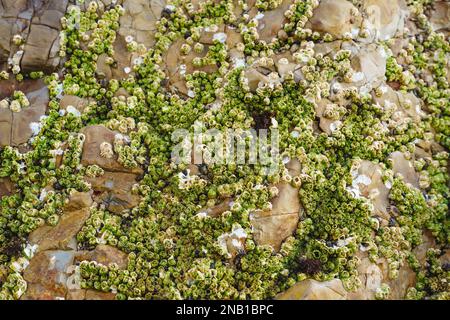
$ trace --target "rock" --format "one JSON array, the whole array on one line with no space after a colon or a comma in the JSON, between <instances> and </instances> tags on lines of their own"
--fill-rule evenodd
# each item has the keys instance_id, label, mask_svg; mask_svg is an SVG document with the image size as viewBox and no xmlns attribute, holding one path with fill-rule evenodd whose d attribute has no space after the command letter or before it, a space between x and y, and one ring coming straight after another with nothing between
<instances>
[{"instance_id":1,"label":"rock","mask_svg":"<svg viewBox=\"0 0 450 320\"><path fill-rule=\"evenodd\" d=\"M82 155L81 163L86 166L93 165L97 165L108 171L117 172L134 173L139 174L143 172L141 168L125 168L117 161L117 155L115 155L111 158L100 157L100 146L103 142L107 142L113 145L115 136L117 133L101 125L93 125L83 128L80 132L84 134L85 138Z\"/></svg>"},{"instance_id":2,"label":"rock","mask_svg":"<svg viewBox=\"0 0 450 320\"><path fill-rule=\"evenodd\" d=\"M380 258L374 263L370 261L366 253L359 252L359 254L361 261L357 268L362 286L355 291L348 293L348 299L355 300L371 300L375 299L375 294L378 288L380 288L382 284L387 284L390 288L390 292L388 299L393 300L404 299L408 288L415 285L416 275L411 269L406 261L403 261L403 265L399 269L398 277L395 279L390 279L389 274L388 261L384 258Z\"/></svg>"},{"instance_id":3,"label":"rock","mask_svg":"<svg viewBox=\"0 0 450 320\"><path fill-rule=\"evenodd\" d=\"M13 182L8 178L0 178L0 201L3 196L8 196L15 192L15 186Z\"/></svg>"},{"instance_id":4,"label":"rock","mask_svg":"<svg viewBox=\"0 0 450 320\"><path fill-rule=\"evenodd\" d=\"M429 20L432 27L434 31L438 31L445 30L450 31L450 3L447 1L437 1L432 4L433 8L429 14Z\"/></svg>"},{"instance_id":5,"label":"rock","mask_svg":"<svg viewBox=\"0 0 450 320\"><path fill-rule=\"evenodd\" d=\"M60 109L63 110L67 110L67 107L71 106L78 110L81 114L82 113L89 103L88 99L86 99L71 95L65 95L61 98L60 103Z\"/></svg>"},{"instance_id":6,"label":"rock","mask_svg":"<svg viewBox=\"0 0 450 320\"><path fill-rule=\"evenodd\" d=\"M371 84L370 89L374 87L379 85L385 78L386 66L386 58L387 56L383 47L373 44L361 47L358 52L351 60L351 64L353 69L357 72L361 72L365 79L362 79L362 83L367 84Z\"/></svg>"},{"instance_id":7,"label":"rock","mask_svg":"<svg viewBox=\"0 0 450 320\"><path fill-rule=\"evenodd\" d=\"M115 294L110 292L103 292L89 289L89 290L86 291L85 300L114 300L115 298Z\"/></svg>"},{"instance_id":8,"label":"rock","mask_svg":"<svg viewBox=\"0 0 450 320\"><path fill-rule=\"evenodd\" d=\"M342 38L345 33L352 33L359 28L362 20L361 15L356 7L351 2L344 0L323 0L315 10L314 8L313 14L307 26L311 27L312 30L330 34L337 38Z\"/></svg>"},{"instance_id":9,"label":"rock","mask_svg":"<svg viewBox=\"0 0 450 320\"><path fill-rule=\"evenodd\" d=\"M299 221L301 205L299 201L298 190L287 183L281 183L277 185L280 194L272 201L272 210L268 211L257 211L252 214L251 219L251 223L253 227L253 234L255 242L259 245L269 245L273 247L275 251L279 250L283 241L288 237L291 236L296 229Z\"/></svg>"},{"instance_id":10,"label":"rock","mask_svg":"<svg viewBox=\"0 0 450 320\"><path fill-rule=\"evenodd\" d=\"M248 84L252 92L256 91L256 89L264 84L269 83L269 77L260 72L255 68L253 67L249 67L249 68L245 70L245 77L248 81Z\"/></svg>"},{"instance_id":11,"label":"rock","mask_svg":"<svg viewBox=\"0 0 450 320\"><path fill-rule=\"evenodd\" d=\"M132 194L131 190L133 186L137 182L135 174L115 172L105 172L102 176L94 178L87 178L86 180L91 184L92 188L97 194L95 198L97 202L103 202L109 211L119 214L124 210L133 208L139 204L140 198L138 195Z\"/></svg>"},{"instance_id":12,"label":"rock","mask_svg":"<svg viewBox=\"0 0 450 320\"><path fill-rule=\"evenodd\" d=\"M372 40L387 40L393 37L398 32L402 32L404 27L407 10L405 0L365 0L363 4L363 11L366 17L363 23L363 27L369 31L369 35L368 39Z\"/></svg>"},{"instance_id":13,"label":"rock","mask_svg":"<svg viewBox=\"0 0 450 320\"><path fill-rule=\"evenodd\" d=\"M76 249L76 242L75 237L89 216L90 212L90 208L86 208L74 211L66 212L62 215L58 223L55 227L48 229L47 227L47 232L37 231L41 228L39 228L33 232L30 238L40 239L37 244L39 245L38 250L43 251L51 249ZM36 231L42 233L41 237L35 235Z\"/></svg>"},{"instance_id":14,"label":"rock","mask_svg":"<svg viewBox=\"0 0 450 320\"><path fill-rule=\"evenodd\" d=\"M406 183L408 183L417 188L419 188L419 175L415 170L413 165L411 161L406 159L404 153L397 151L392 153L389 157L390 161L392 161L392 168L395 174L401 175Z\"/></svg>"},{"instance_id":15,"label":"rock","mask_svg":"<svg viewBox=\"0 0 450 320\"><path fill-rule=\"evenodd\" d=\"M112 71L110 66L107 62L107 58L109 57L105 52L98 57L96 65L97 65L96 72L97 76L100 78L110 80L112 77Z\"/></svg>"},{"instance_id":16,"label":"rock","mask_svg":"<svg viewBox=\"0 0 450 320\"><path fill-rule=\"evenodd\" d=\"M0 108L0 146L4 146L8 145L13 146L18 146L25 143L35 134L33 126L38 126L47 109L47 105L49 100L48 91L43 82L39 81L32 84L27 83L17 87L16 90L24 89L23 91L26 95L30 103L29 107L22 108L21 112L12 112L9 108L7 109ZM12 84L12 88L16 88L15 84ZM36 89L34 88L41 86L40 88Z\"/></svg>"},{"instance_id":17,"label":"rock","mask_svg":"<svg viewBox=\"0 0 450 320\"><path fill-rule=\"evenodd\" d=\"M276 296L276 300L344 300L347 296L347 292L344 288L341 281L338 279L334 279L329 281L321 282L310 279L306 279L308 280L301 281L297 283L292 287L284 292Z\"/></svg>"},{"instance_id":18,"label":"rock","mask_svg":"<svg viewBox=\"0 0 450 320\"><path fill-rule=\"evenodd\" d=\"M116 248L108 245L104 245L100 244L93 251L83 252L76 256L76 261L81 261L86 260L91 261L95 261L106 266L112 263L116 263L119 268L123 269L127 267L128 261L128 254L127 254Z\"/></svg>"},{"instance_id":19,"label":"rock","mask_svg":"<svg viewBox=\"0 0 450 320\"><path fill-rule=\"evenodd\" d=\"M361 196L371 200L371 201L374 206L374 210L373 214L380 216L388 220L390 217L388 213L389 199L388 197L390 190L385 184L382 179L383 175L383 171L379 165L367 160L362 160L359 164L358 168L354 171L352 171L352 178L353 176L352 186L347 188L349 191L357 197Z\"/></svg>"},{"instance_id":20,"label":"rock","mask_svg":"<svg viewBox=\"0 0 450 320\"><path fill-rule=\"evenodd\" d=\"M259 23L257 28L259 35L259 39L269 43L275 38L276 38L280 30L283 29L283 26L286 19L284 14L294 2L293 0L283 0L279 6L273 10L266 11L263 13L263 17L259 19Z\"/></svg>"},{"instance_id":21,"label":"rock","mask_svg":"<svg viewBox=\"0 0 450 320\"><path fill-rule=\"evenodd\" d=\"M28 283L28 288L22 299L26 300L29 299L53 299L64 298L67 290L65 286L67 278L66 271L69 266L73 264L74 255L74 251L46 251L44 252L39 252L30 260L30 264L25 270L23 276Z\"/></svg>"},{"instance_id":22,"label":"rock","mask_svg":"<svg viewBox=\"0 0 450 320\"><path fill-rule=\"evenodd\" d=\"M155 42L154 35L156 31L156 23L161 16L162 11L166 5L166 1L162 0L153 0L149 1L143 0L123 0L123 7L125 10L124 14L120 19L120 26L118 34L124 37L131 36L137 41L144 44L148 48L154 45Z\"/></svg>"},{"instance_id":23,"label":"rock","mask_svg":"<svg viewBox=\"0 0 450 320\"><path fill-rule=\"evenodd\" d=\"M64 209L66 211L72 211L79 210L85 208L89 208L93 203L92 196L92 192L81 192L75 191L70 194L69 201L65 206Z\"/></svg>"},{"instance_id":24,"label":"rock","mask_svg":"<svg viewBox=\"0 0 450 320\"><path fill-rule=\"evenodd\" d=\"M84 300L86 296L86 289L76 289L74 290L69 290L66 295L66 300Z\"/></svg>"},{"instance_id":25,"label":"rock","mask_svg":"<svg viewBox=\"0 0 450 320\"><path fill-rule=\"evenodd\" d=\"M64 14L67 8L68 0L29 1L4 0L0 6L0 64L13 57L19 48L10 40L14 35L19 34L25 39L24 48L24 54L19 62L22 70L26 72L40 70L51 72L59 65L59 31L61 30L60 19Z\"/></svg>"}]
</instances>

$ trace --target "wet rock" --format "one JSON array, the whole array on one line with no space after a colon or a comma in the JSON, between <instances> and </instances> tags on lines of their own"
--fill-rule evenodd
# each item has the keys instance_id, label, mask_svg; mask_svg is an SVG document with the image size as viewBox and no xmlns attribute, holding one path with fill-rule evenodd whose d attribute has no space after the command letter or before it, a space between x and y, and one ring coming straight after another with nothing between
<instances>
[{"instance_id":1,"label":"wet rock","mask_svg":"<svg viewBox=\"0 0 450 320\"><path fill-rule=\"evenodd\" d=\"M268 211L257 211L252 214L251 221L253 228L253 235L256 243L260 245L269 245L273 247L275 251L279 250L283 241L288 237L291 236L296 229L299 219L301 206L299 201L298 190L287 183L281 183L277 185L280 194L272 201L272 210Z\"/></svg>"},{"instance_id":2,"label":"wet rock","mask_svg":"<svg viewBox=\"0 0 450 320\"><path fill-rule=\"evenodd\" d=\"M114 143L114 138L117 133L101 125L94 125L83 128L80 132L84 134L85 138L81 162L84 166L93 165L97 165L108 171L117 172L124 172L140 174L143 170L140 168L131 168L131 169L123 167L117 160L117 155L114 155L112 158L100 157L100 145L104 142L110 143L112 146Z\"/></svg>"},{"instance_id":3,"label":"wet rock","mask_svg":"<svg viewBox=\"0 0 450 320\"><path fill-rule=\"evenodd\" d=\"M105 172L102 176L94 178L87 178L86 180L91 184L92 188L96 194L95 198L98 203L103 202L109 211L119 214L124 210L132 208L139 204L140 198L138 195L132 194L131 190L134 184L136 184L136 175L131 173L111 172Z\"/></svg>"},{"instance_id":4,"label":"wet rock","mask_svg":"<svg viewBox=\"0 0 450 320\"><path fill-rule=\"evenodd\" d=\"M76 249L76 242L75 237L89 216L90 212L90 208L85 208L83 209L74 211L66 212L62 215L57 225L51 228L45 228L47 232L39 231L40 228L33 232L29 239L39 239L38 243L38 250L43 251L51 249ZM40 237L35 234L37 232L41 232Z\"/></svg>"},{"instance_id":5,"label":"wet rock","mask_svg":"<svg viewBox=\"0 0 450 320\"><path fill-rule=\"evenodd\" d=\"M401 33L403 32L407 10L406 4L404 0L365 0L363 4L363 11L365 15L365 19L363 23L363 28L367 29L370 35L366 38L370 41L377 40L386 40L394 37L397 33Z\"/></svg>"},{"instance_id":6,"label":"wet rock","mask_svg":"<svg viewBox=\"0 0 450 320\"><path fill-rule=\"evenodd\" d=\"M17 146L28 142L31 137L36 134L35 128L38 127L42 116L44 116L47 109L47 105L49 100L48 91L46 87L42 86L42 87L33 91L24 91L30 103L29 107L22 108L21 112L13 112L8 108L6 109L0 108L0 146L7 146L5 145Z\"/></svg>"},{"instance_id":7,"label":"wet rock","mask_svg":"<svg viewBox=\"0 0 450 320\"><path fill-rule=\"evenodd\" d=\"M320 2L319 6L313 11L313 15L307 25L310 26L313 31L328 33L337 38L342 38L347 33L354 33L354 30L358 29L362 20L361 15L356 7L351 2L344 0L325 0Z\"/></svg>"},{"instance_id":8,"label":"wet rock","mask_svg":"<svg viewBox=\"0 0 450 320\"><path fill-rule=\"evenodd\" d=\"M408 183L417 188L419 188L419 175L415 170L413 165L411 161L406 159L404 153L397 151L392 153L389 157L390 161L392 161L392 168L395 174L401 175L406 183Z\"/></svg>"},{"instance_id":9,"label":"wet rock","mask_svg":"<svg viewBox=\"0 0 450 320\"><path fill-rule=\"evenodd\" d=\"M104 245L100 244L93 251L83 252L77 255L75 259L80 262L84 260L95 261L106 266L112 263L116 263L119 268L123 269L127 267L128 261L128 254L127 254L116 248L108 245Z\"/></svg>"},{"instance_id":10,"label":"wet rock","mask_svg":"<svg viewBox=\"0 0 450 320\"><path fill-rule=\"evenodd\" d=\"M44 252L39 252L30 260L30 264L25 270L23 276L28 283L28 288L22 299L26 300L29 299L64 299L67 289L65 285L66 284L67 276L66 271L69 266L73 264L74 256L74 251L46 251Z\"/></svg>"},{"instance_id":11,"label":"wet rock","mask_svg":"<svg viewBox=\"0 0 450 320\"><path fill-rule=\"evenodd\" d=\"M344 300L347 296L347 292L339 279L334 279L329 281L321 282L312 279L309 279L296 283L293 287L275 297L278 300Z\"/></svg>"},{"instance_id":12,"label":"wet rock","mask_svg":"<svg viewBox=\"0 0 450 320\"><path fill-rule=\"evenodd\" d=\"M445 29L446 30L450 31L450 3L447 1L437 1L432 4L433 8L429 14L429 17L431 25L434 31L440 31Z\"/></svg>"}]
</instances>

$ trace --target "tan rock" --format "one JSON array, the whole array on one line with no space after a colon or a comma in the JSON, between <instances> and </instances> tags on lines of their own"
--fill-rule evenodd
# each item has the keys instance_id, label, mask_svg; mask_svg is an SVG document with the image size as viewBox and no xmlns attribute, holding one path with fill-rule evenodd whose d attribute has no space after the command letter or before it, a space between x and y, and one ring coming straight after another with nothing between
<instances>
[{"instance_id":1,"label":"tan rock","mask_svg":"<svg viewBox=\"0 0 450 320\"><path fill-rule=\"evenodd\" d=\"M84 300L86 295L86 291L88 290L82 289L76 289L74 290L69 290L66 295L66 300Z\"/></svg>"},{"instance_id":2,"label":"tan rock","mask_svg":"<svg viewBox=\"0 0 450 320\"><path fill-rule=\"evenodd\" d=\"M136 182L136 175L131 173L113 172L105 172L102 176L94 178L85 178L92 185L92 189L98 194L94 198L99 202L104 202L108 210L115 213L121 213L123 210L132 208L139 204L140 198L138 195L132 194L131 189Z\"/></svg>"},{"instance_id":3,"label":"tan rock","mask_svg":"<svg viewBox=\"0 0 450 320\"><path fill-rule=\"evenodd\" d=\"M283 13L288 10L290 5L291 5L295 2L292 0L283 0L279 6L273 10L266 11L263 13L264 15L259 21L258 28L259 38L265 42L270 43L273 39L277 37L278 33L283 27L284 23L286 19Z\"/></svg>"},{"instance_id":4,"label":"tan rock","mask_svg":"<svg viewBox=\"0 0 450 320\"><path fill-rule=\"evenodd\" d=\"M103 292L89 289L89 290L86 291L85 300L114 300L116 295L110 292Z\"/></svg>"},{"instance_id":5,"label":"tan rock","mask_svg":"<svg viewBox=\"0 0 450 320\"><path fill-rule=\"evenodd\" d=\"M83 128L80 132L84 134L85 138L82 156L81 163L86 166L95 164L108 171L119 172L125 172L142 173L142 168L131 168L131 169L123 167L117 160L117 155L115 155L111 158L100 157L100 146L103 142L107 142L113 145L115 136L117 133L101 125L94 125Z\"/></svg>"},{"instance_id":6,"label":"tan rock","mask_svg":"<svg viewBox=\"0 0 450 320\"><path fill-rule=\"evenodd\" d=\"M108 245L104 245L100 244L93 251L83 252L76 256L76 260L79 261L87 260L90 261L95 261L106 266L112 263L116 263L119 268L123 269L127 267L128 261L128 254L127 254L116 248Z\"/></svg>"},{"instance_id":7,"label":"tan rock","mask_svg":"<svg viewBox=\"0 0 450 320\"><path fill-rule=\"evenodd\" d=\"M53 299L64 298L67 290L65 286L67 278L66 271L69 266L73 264L74 255L74 251L43 251L37 253L30 261L29 266L24 271L23 277L28 283L28 288L22 299Z\"/></svg>"},{"instance_id":8,"label":"tan rock","mask_svg":"<svg viewBox=\"0 0 450 320\"><path fill-rule=\"evenodd\" d=\"M82 113L85 108L89 103L90 102L86 99L71 95L65 95L61 98L60 103L60 109L67 110L68 105L73 107Z\"/></svg>"},{"instance_id":9,"label":"tan rock","mask_svg":"<svg viewBox=\"0 0 450 320\"><path fill-rule=\"evenodd\" d=\"M334 279L329 281L323 282L315 281L317 280L308 279L297 283L292 287L286 291L276 296L276 300L342 300L346 299L347 293L339 279Z\"/></svg>"},{"instance_id":10,"label":"tan rock","mask_svg":"<svg viewBox=\"0 0 450 320\"><path fill-rule=\"evenodd\" d=\"M411 161L406 159L404 153L397 151L392 153L389 157L390 161L392 161L392 168L395 174L399 174L403 177L405 182L408 183L417 188L419 188L419 175L415 170L413 165Z\"/></svg>"},{"instance_id":11,"label":"tan rock","mask_svg":"<svg viewBox=\"0 0 450 320\"><path fill-rule=\"evenodd\" d=\"M352 33L353 30L359 28L362 20L361 15L356 7L351 2L344 0L325 0L320 2L319 6L313 11L313 15L309 23L313 31L328 33L337 38L341 38L346 33Z\"/></svg>"},{"instance_id":12,"label":"tan rock","mask_svg":"<svg viewBox=\"0 0 450 320\"><path fill-rule=\"evenodd\" d=\"M430 21L432 28L436 31L446 29L446 30L450 30L450 3L447 1L437 1L432 4L433 8L430 13L429 16Z\"/></svg>"},{"instance_id":13,"label":"tan rock","mask_svg":"<svg viewBox=\"0 0 450 320\"><path fill-rule=\"evenodd\" d=\"M64 210L67 211L72 211L79 210L85 208L89 208L93 203L92 196L92 192L81 192L75 191L73 192L72 192L69 198L69 202L65 205Z\"/></svg>"},{"instance_id":14,"label":"tan rock","mask_svg":"<svg viewBox=\"0 0 450 320\"><path fill-rule=\"evenodd\" d=\"M13 182L8 178L0 178L0 200L3 196L7 196L10 195L14 192L15 188L15 186Z\"/></svg>"},{"instance_id":15,"label":"tan rock","mask_svg":"<svg viewBox=\"0 0 450 320\"><path fill-rule=\"evenodd\" d=\"M281 183L277 185L280 194L272 201L272 210L268 211L257 211L252 214L251 221L253 228L253 235L256 243L260 245L269 245L273 247L275 251L279 250L283 241L288 237L291 236L296 229L299 219L301 206L299 201L298 190L287 183Z\"/></svg>"},{"instance_id":16,"label":"tan rock","mask_svg":"<svg viewBox=\"0 0 450 320\"><path fill-rule=\"evenodd\" d=\"M61 216L60 220L56 226L48 230L42 238L38 243L40 252L41 251L52 249L76 249L76 244L75 237L89 216L90 212L90 208L86 208L79 210L66 212Z\"/></svg>"}]
</instances>

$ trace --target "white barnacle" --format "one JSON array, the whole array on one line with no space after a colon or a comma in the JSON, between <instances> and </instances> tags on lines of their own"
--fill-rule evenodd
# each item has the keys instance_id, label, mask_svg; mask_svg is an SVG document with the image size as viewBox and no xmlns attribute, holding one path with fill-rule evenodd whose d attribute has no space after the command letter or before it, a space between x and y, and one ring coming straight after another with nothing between
<instances>
[{"instance_id":1,"label":"white barnacle","mask_svg":"<svg viewBox=\"0 0 450 320\"><path fill-rule=\"evenodd\" d=\"M100 155L101 157L109 159L113 157L113 148L111 144L107 142L102 142L100 145Z\"/></svg>"}]
</instances>

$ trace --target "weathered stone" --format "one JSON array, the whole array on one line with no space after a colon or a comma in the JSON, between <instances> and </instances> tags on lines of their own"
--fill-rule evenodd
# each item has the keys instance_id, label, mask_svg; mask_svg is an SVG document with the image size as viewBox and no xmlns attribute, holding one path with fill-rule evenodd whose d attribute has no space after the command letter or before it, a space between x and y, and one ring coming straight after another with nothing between
<instances>
[{"instance_id":1,"label":"weathered stone","mask_svg":"<svg viewBox=\"0 0 450 320\"><path fill-rule=\"evenodd\" d=\"M90 261L95 261L99 263L107 266L112 263L117 264L119 268L123 269L127 267L128 261L128 254L127 254L116 248L108 245L104 245L100 244L94 250L86 252L80 253L82 254L77 255L76 260L79 261L87 260Z\"/></svg>"},{"instance_id":2,"label":"weathered stone","mask_svg":"<svg viewBox=\"0 0 450 320\"><path fill-rule=\"evenodd\" d=\"M86 179L91 185L93 189L97 194L94 198L99 202L103 202L109 211L116 213L121 213L123 210L132 208L139 204L140 199L138 195L132 194L131 189L136 182L136 175L131 173L111 172L105 172L102 176L94 178L88 178Z\"/></svg>"},{"instance_id":3,"label":"weathered stone","mask_svg":"<svg viewBox=\"0 0 450 320\"><path fill-rule=\"evenodd\" d=\"M143 172L141 168L126 168L118 162L116 154L111 158L100 157L100 146L103 142L107 142L113 145L114 143L114 139L117 133L101 125L94 125L83 128L80 132L84 134L85 138L81 162L84 166L93 165L97 165L108 171L119 172L131 172L139 174Z\"/></svg>"},{"instance_id":4,"label":"weathered stone","mask_svg":"<svg viewBox=\"0 0 450 320\"><path fill-rule=\"evenodd\" d=\"M328 33L337 38L341 38L345 34L354 32L354 30L358 29L362 20L361 15L356 7L351 2L344 0L325 0L320 2L319 6L313 11L313 15L310 20L311 30Z\"/></svg>"},{"instance_id":5,"label":"weathered stone","mask_svg":"<svg viewBox=\"0 0 450 320\"><path fill-rule=\"evenodd\" d=\"M155 42L154 35L156 31L156 22L161 17L161 13L166 3L164 0L153 0L149 1L143 0L123 0L123 6L125 10L124 14L120 19L120 27L118 33L124 37L131 36L137 39L139 31L144 31L149 36L144 39L140 39L137 41L144 40L142 43L149 49Z\"/></svg>"},{"instance_id":6,"label":"weathered stone","mask_svg":"<svg viewBox=\"0 0 450 320\"><path fill-rule=\"evenodd\" d=\"M329 281L323 282L315 281L317 280L308 279L297 283L292 287L286 291L278 295L275 299L282 300L342 300L346 299L347 293L339 279L334 279Z\"/></svg>"},{"instance_id":7,"label":"weathered stone","mask_svg":"<svg viewBox=\"0 0 450 320\"><path fill-rule=\"evenodd\" d=\"M429 14L429 17L431 25L433 29L433 30L438 31L446 29L448 31L450 31L450 3L447 1L437 1L433 3L433 8Z\"/></svg>"},{"instance_id":8,"label":"weathered stone","mask_svg":"<svg viewBox=\"0 0 450 320\"><path fill-rule=\"evenodd\" d=\"M52 249L76 249L75 237L89 216L90 212L90 208L85 208L80 210L65 212L61 217L57 225L49 230L43 235L37 238L41 238L37 244L39 245L39 250L42 251Z\"/></svg>"},{"instance_id":9,"label":"weathered stone","mask_svg":"<svg viewBox=\"0 0 450 320\"><path fill-rule=\"evenodd\" d=\"M15 188L15 186L13 182L8 178L0 178L0 200L3 196L7 196L10 195L14 192Z\"/></svg>"},{"instance_id":10,"label":"weathered stone","mask_svg":"<svg viewBox=\"0 0 450 320\"><path fill-rule=\"evenodd\" d=\"M86 295L86 289L76 289L74 290L69 290L66 295L66 300L84 300Z\"/></svg>"},{"instance_id":11,"label":"weathered stone","mask_svg":"<svg viewBox=\"0 0 450 320\"><path fill-rule=\"evenodd\" d=\"M67 211L72 211L79 210L85 208L89 208L93 203L92 196L92 192L81 192L75 191L73 192L72 192L69 198L69 202L65 205L64 210Z\"/></svg>"},{"instance_id":12,"label":"weathered stone","mask_svg":"<svg viewBox=\"0 0 450 320\"><path fill-rule=\"evenodd\" d=\"M365 0L363 4L363 10L365 14L365 19L362 26L369 31L368 40L387 40L393 37L398 32L403 32L407 10L405 0Z\"/></svg>"},{"instance_id":13,"label":"weathered stone","mask_svg":"<svg viewBox=\"0 0 450 320\"><path fill-rule=\"evenodd\" d=\"M29 139L35 134L33 126L39 124L43 115L45 115L49 99L48 90L41 81L32 81L19 85L12 81L12 82L3 84L1 87L5 90L1 94L8 96L15 90L20 90L25 93L30 103L29 107L22 108L21 112L13 112L8 108L6 109L0 108L0 146L10 145L13 146L17 146L28 142Z\"/></svg>"},{"instance_id":14,"label":"weathered stone","mask_svg":"<svg viewBox=\"0 0 450 320\"><path fill-rule=\"evenodd\" d=\"M413 165L411 161L406 159L404 154L400 151L396 151L391 154L389 158L392 161L392 165L394 173L401 175L406 183L408 183L417 188L419 188L419 175L415 170Z\"/></svg>"},{"instance_id":15,"label":"weathered stone","mask_svg":"<svg viewBox=\"0 0 450 320\"><path fill-rule=\"evenodd\" d=\"M279 32L283 27L285 20L284 12L289 9L289 6L293 4L294 0L283 0L279 6L273 10L265 11L260 19L258 19L259 24L257 28L258 30L260 40L267 41L265 42L269 43L273 40L272 39L276 38Z\"/></svg>"},{"instance_id":16,"label":"weathered stone","mask_svg":"<svg viewBox=\"0 0 450 320\"><path fill-rule=\"evenodd\" d=\"M73 264L74 256L74 251L42 251L44 252L39 252L30 260L30 264L25 270L23 276L28 283L28 289L22 299L53 299L64 298L67 290L65 285L67 278L66 271L69 266Z\"/></svg>"},{"instance_id":17,"label":"weathered stone","mask_svg":"<svg viewBox=\"0 0 450 320\"><path fill-rule=\"evenodd\" d=\"M287 183L281 183L277 185L280 194L272 200L272 210L268 211L257 211L252 214L251 221L253 228L253 235L256 243L260 245L269 245L273 247L275 251L279 250L283 241L288 237L291 236L296 229L299 219L301 206L299 201L298 190Z\"/></svg>"},{"instance_id":18,"label":"weathered stone","mask_svg":"<svg viewBox=\"0 0 450 320\"><path fill-rule=\"evenodd\" d=\"M103 292L89 289L89 290L86 291L85 300L114 300L115 298L115 294L110 292Z\"/></svg>"},{"instance_id":19,"label":"weathered stone","mask_svg":"<svg viewBox=\"0 0 450 320\"><path fill-rule=\"evenodd\" d=\"M90 102L86 99L71 95L65 95L61 98L60 103L60 109L67 110L67 109L70 105L82 113L83 111L89 103Z\"/></svg>"}]
</instances>

